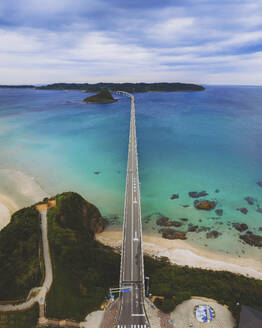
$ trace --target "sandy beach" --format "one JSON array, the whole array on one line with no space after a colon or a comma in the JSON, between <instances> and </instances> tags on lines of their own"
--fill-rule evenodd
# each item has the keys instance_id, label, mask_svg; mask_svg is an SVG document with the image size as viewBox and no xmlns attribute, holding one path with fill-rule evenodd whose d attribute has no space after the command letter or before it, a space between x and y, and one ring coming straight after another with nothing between
<instances>
[{"instance_id":1,"label":"sandy beach","mask_svg":"<svg viewBox=\"0 0 262 328\"><path fill-rule=\"evenodd\" d=\"M11 216L14 212L18 210L19 208L15 202L6 196L2 194L0 194L0 230L7 225L10 221Z\"/></svg>"},{"instance_id":2,"label":"sandy beach","mask_svg":"<svg viewBox=\"0 0 262 328\"><path fill-rule=\"evenodd\" d=\"M224 270L258 279L262 279L262 263L251 258L241 257L235 257L225 254L212 252L208 250L198 247L196 247L183 240L168 240L161 237L147 235L143 235L143 245L144 253L150 255L154 255L158 257L164 256L169 258L170 262L182 266L187 265L190 267L195 267L220 271ZM106 245L113 247L120 247L122 243L122 231L104 231L103 233L95 235L97 240Z\"/></svg>"}]
</instances>

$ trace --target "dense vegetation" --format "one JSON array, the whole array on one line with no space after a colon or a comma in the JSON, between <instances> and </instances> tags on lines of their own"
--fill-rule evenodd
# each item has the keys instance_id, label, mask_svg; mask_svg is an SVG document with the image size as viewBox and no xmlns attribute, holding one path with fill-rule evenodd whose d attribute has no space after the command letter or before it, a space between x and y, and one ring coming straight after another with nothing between
<instances>
[{"instance_id":1,"label":"dense vegetation","mask_svg":"<svg viewBox=\"0 0 262 328\"><path fill-rule=\"evenodd\" d=\"M117 100L113 98L111 94L108 90L109 89L104 89L100 91L95 95L85 98L84 101L88 103L111 103L117 101Z\"/></svg>"},{"instance_id":2,"label":"dense vegetation","mask_svg":"<svg viewBox=\"0 0 262 328\"><path fill-rule=\"evenodd\" d=\"M37 325L39 310L38 304L36 304L36 305L29 309L25 311L12 312L8 312L6 313L0 312L0 328L35 328Z\"/></svg>"},{"instance_id":3,"label":"dense vegetation","mask_svg":"<svg viewBox=\"0 0 262 328\"><path fill-rule=\"evenodd\" d=\"M212 298L223 304L227 304L234 315L237 319L241 307L236 303L247 305L262 311L262 281L250 278L224 271L215 271L171 265L166 261L157 261L145 256L145 274L150 276L150 292L154 295L160 295L165 297L164 301L159 300L155 303L162 311L169 312L173 310L176 305L192 296L199 296Z\"/></svg>"},{"instance_id":4,"label":"dense vegetation","mask_svg":"<svg viewBox=\"0 0 262 328\"><path fill-rule=\"evenodd\" d=\"M57 201L57 207L50 209L48 215L48 221L49 237L54 273L54 280L52 288L47 297L47 316L60 319L69 318L77 320L82 320L90 312L99 308L108 292L109 287L116 287L119 283L119 278L120 256L116 254L109 248L102 245L94 240L94 233L100 226L99 220L102 217L96 207L85 201L80 195L73 193L66 193L56 197Z\"/></svg>"},{"instance_id":5,"label":"dense vegetation","mask_svg":"<svg viewBox=\"0 0 262 328\"><path fill-rule=\"evenodd\" d=\"M94 237L95 233L103 230L103 223L99 210L76 193L69 192L56 196L57 206L48 211L48 221L49 237L54 273L54 281L47 298L47 317L54 317L60 319L69 318L80 321L90 312L98 309L108 293L109 288L118 286L119 280L120 256L110 248L106 247L95 241ZM227 304L234 315L238 317L240 309L237 303L244 304L262 311L262 281L230 273L176 266L169 263L167 259L155 260L145 255L145 275L150 277L150 291L153 295L164 296L164 300L156 299L155 304L164 312L171 312L177 304L193 296L202 296L215 299L223 304ZM31 287L39 285L41 277L39 266L39 257L40 225L38 211L31 207L16 212L12 217L11 223L0 232L0 300L13 299L26 296ZM37 306L30 310L22 312L4 314L0 312L0 328L13 327L23 328L28 327L34 327L37 316Z\"/></svg>"},{"instance_id":6,"label":"dense vegetation","mask_svg":"<svg viewBox=\"0 0 262 328\"><path fill-rule=\"evenodd\" d=\"M12 88L10 89L17 88L36 88L32 85L0 85L0 88Z\"/></svg>"},{"instance_id":7,"label":"dense vegetation","mask_svg":"<svg viewBox=\"0 0 262 328\"><path fill-rule=\"evenodd\" d=\"M11 221L0 233L0 301L9 300L14 300L27 297L29 291L32 288L40 285L41 275L39 257L39 248L41 235L39 214L34 207L29 207L18 211L12 216Z\"/></svg>"},{"instance_id":8,"label":"dense vegetation","mask_svg":"<svg viewBox=\"0 0 262 328\"><path fill-rule=\"evenodd\" d=\"M128 92L138 92L161 91L201 91L205 89L203 86L193 84L181 83L98 83L94 84L84 83L81 84L77 83L54 83L56 84L51 84L44 86L39 87L36 89L51 90L83 90L89 92L97 92L103 89L110 89L111 91L115 91L120 90Z\"/></svg>"}]
</instances>

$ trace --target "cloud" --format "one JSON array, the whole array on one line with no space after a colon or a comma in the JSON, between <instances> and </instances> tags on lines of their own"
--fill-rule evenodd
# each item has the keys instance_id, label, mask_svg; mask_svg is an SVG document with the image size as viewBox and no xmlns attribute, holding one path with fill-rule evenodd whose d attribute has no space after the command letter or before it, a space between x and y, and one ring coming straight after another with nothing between
<instances>
[{"instance_id":1,"label":"cloud","mask_svg":"<svg viewBox=\"0 0 262 328\"><path fill-rule=\"evenodd\" d=\"M0 57L1 83L45 83L59 81L88 81L92 82L104 80L119 81L185 81L200 83L213 83L216 78L222 83L262 84L262 55L261 51L262 37L260 18L262 14L262 4L247 0L221 1L194 0L175 1L144 1L96 0L38 0L11 0L0 2Z\"/></svg>"}]
</instances>

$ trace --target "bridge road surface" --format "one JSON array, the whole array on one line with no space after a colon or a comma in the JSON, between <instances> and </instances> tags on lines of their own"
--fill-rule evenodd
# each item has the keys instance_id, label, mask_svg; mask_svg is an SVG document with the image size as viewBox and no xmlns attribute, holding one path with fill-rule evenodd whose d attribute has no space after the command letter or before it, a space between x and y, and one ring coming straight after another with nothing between
<instances>
[{"instance_id":1,"label":"bridge road surface","mask_svg":"<svg viewBox=\"0 0 262 328\"><path fill-rule=\"evenodd\" d=\"M138 164L135 115L135 100L133 95L123 92L119 92L131 98L131 106L130 127L129 140L128 159L126 181L125 204L124 212L123 235L122 253L121 260L120 287L130 289L130 292L120 294L120 309L117 328L150 328L144 309L144 270L143 261L142 238L141 210L140 201L140 189L138 169Z\"/></svg>"}]
</instances>

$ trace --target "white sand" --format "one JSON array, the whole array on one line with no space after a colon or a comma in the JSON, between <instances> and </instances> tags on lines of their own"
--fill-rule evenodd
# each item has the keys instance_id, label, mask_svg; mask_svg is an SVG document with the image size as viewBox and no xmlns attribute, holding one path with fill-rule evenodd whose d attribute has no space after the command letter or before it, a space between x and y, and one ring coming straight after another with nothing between
<instances>
[{"instance_id":1,"label":"white sand","mask_svg":"<svg viewBox=\"0 0 262 328\"><path fill-rule=\"evenodd\" d=\"M28 175L23 172L17 170L3 169L0 172L9 182L15 189L17 193L29 199L33 202L37 202L48 196L48 195L41 187L34 177Z\"/></svg>"},{"instance_id":2,"label":"white sand","mask_svg":"<svg viewBox=\"0 0 262 328\"><path fill-rule=\"evenodd\" d=\"M18 210L18 206L10 199L7 196L0 194L0 230L1 230L10 222L11 214Z\"/></svg>"},{"instance_id":3,"label":"white sand","mask_svg":"<svg viewBox=\"0 0 262 328\"><path fill-rule=\"evenodd\" d=\"M143 235L143 248L145 253L159 257L164 256L169 258L170 262L180 265L187 265L191 267L196 267L221 271L223 270L241 274L259 279L262 279L262 263L251 258L241 257L235 257L225 254L217 253L198 247L193 246L184 240L168 240L157 236ZM105 231L102 233L96 235L96 239L105 244L114 247L120 247L122 243L122 231Z\"/></svg>"}]
</instances>

